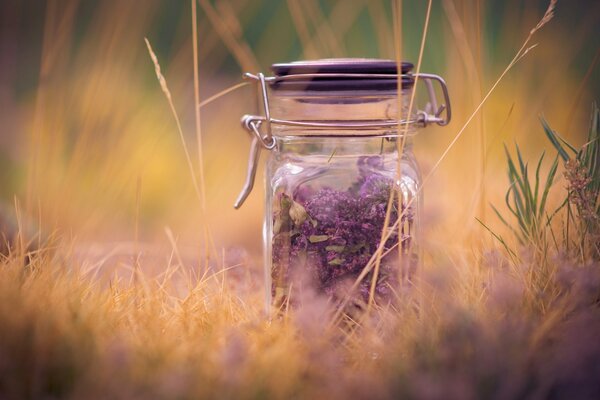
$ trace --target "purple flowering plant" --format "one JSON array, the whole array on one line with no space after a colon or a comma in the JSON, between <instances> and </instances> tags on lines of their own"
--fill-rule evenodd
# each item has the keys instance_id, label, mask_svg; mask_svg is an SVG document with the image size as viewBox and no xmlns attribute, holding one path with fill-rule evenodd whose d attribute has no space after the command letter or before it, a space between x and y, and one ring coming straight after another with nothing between
<instances>
[{"instance_id":1,"label":"purple flowering plant","mask_svg":"<svg viewBox=\"0 0 600 400\"><path fill-rule=\"evenodd\" d=\"M273 228L272 293L278 304L287 296L290 281L302 275L316 291L334 300L340 300L349 282L354 282L379 246L385 222L388 203L395 180L382 174L383 162L380 156L360 157L357 163L358 173L354 182L345 191L324 186L319 188L306 184L295 187L291 193L281 192L275 196ZM382 258L375 288L376 299L389 299L391 294L390 287L398 282L398 256L397 247ZM372 277L370 273L360 284L357 292L352 294L356 304L363 304L368 300ZM396 223L399 215L397 203L393 202L388 223L389 228ZM397 228L387 240L383 251L392 249L398 241ZM402 219L412 224L412 213L408 209ZM410 231L402 237L403 248L410 242Z\"/></svg>"}]
</instances>

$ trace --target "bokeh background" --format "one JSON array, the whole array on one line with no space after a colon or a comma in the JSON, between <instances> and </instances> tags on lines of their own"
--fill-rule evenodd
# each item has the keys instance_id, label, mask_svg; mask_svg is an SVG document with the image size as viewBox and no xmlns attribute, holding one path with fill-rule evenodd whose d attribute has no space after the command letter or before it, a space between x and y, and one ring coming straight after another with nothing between
<instances>
[{"instance_id":1,"label":"bokeh background","mask_svg":"<svg viewBox=\"0 0 600 400\"><path fill-rule=\"evenodd\" d=\"M73 238L82 246L144 243L150 246L166 242L166 232L173 232L181 251L193 257L203 250L203 226L209 226L217 248L260 256L263 197L260 182L240 211L232 208L246 172L249 137L239 126L240 115L254 111L253 91L246 87L224 96L202 108L202 138L206 184L206 216L201 212L174 119L158 83L143 40L146 36L154 47L183 125L184 136L197 169L198 153L194 123L191 4L183 0L53 0L3 0L0 4L0 202L4 219L19 221L45 234ZM500 225L488 204L501 205L507 184L503 144L519 143L527 158L537 158L544 149L549 150L538 119L543 114L554 129L578 145L585 139L591 102L599 98L600 1L558 1L555 17L532 41L539 44L509 73L433 175L425 190L428 240L450 247L484 236L475 216L501 231ZM203 100L241 81L242 71L268 71L271 63L310 58L341 57L395 58L391 2L381 0L200 0L198 7L200 95ZM447 80L453 102L454 120L447 128L425 128L415 140L415 150L426 175L510 60L548 5L543 0L434 0L421 71L439 74ZM427 8L427 1L403 1L402 14L403 59L416 62Z\"/></svg>"}]
</instances>

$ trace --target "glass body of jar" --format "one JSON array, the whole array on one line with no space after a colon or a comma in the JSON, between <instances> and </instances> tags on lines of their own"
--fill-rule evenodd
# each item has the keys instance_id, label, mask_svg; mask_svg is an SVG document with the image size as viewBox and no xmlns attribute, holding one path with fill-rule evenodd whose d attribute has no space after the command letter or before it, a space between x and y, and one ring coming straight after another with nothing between
<instances>
[{"instance_id":1,"label":"glass body of jar","mask_svg":"<svg viewBox=\"0 0 600 400\"><path fill-rule=\"evenodd\" d=\"M266 209L264 225L266 297L268 305L279 308L300 303L303 295L324 295L335 303L345 302L354 308L363 308L370 302L389 302L395 299L399 286L410 277L418 262L418 234L420 201L420 172L408 138L400 143L397 132L390 131L366 136L340 135L300 136L296 135L276 136L276 146L269 156L266 172Z\"/></svg>"}]
</instances>

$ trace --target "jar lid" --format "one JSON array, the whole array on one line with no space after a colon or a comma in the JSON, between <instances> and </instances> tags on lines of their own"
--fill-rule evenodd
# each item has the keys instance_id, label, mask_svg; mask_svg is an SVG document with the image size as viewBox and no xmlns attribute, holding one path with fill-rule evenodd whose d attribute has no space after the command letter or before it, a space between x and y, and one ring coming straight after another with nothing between
<instances>
[{"instance_id":1,"label":"jar lid","mask_svg":"<svg viewBox=\"0 0 600 400\"><path fill-rule=\"evenodd\" d=\"M272 90L285 91L289 90L298 91L341 91L370 90L397 90L397 62L393 60L357 58L341 58L337 59L323 59L273 64L271 68L275 76L271 84ZM414 84L414 78L410 73L414 67L412 63L401 62L402 89L411 88Z\"/></svg>"}]
</instances>

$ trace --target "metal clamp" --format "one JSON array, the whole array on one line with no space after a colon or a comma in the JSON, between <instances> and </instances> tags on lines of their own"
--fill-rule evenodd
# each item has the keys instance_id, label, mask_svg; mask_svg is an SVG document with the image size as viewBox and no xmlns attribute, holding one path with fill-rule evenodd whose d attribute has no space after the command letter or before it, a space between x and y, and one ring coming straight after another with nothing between
<instances>
[{"instance_id":1,"label":"metal clamp","mask_svg":"<svg viewBox=\"0 0 600 400\"><path fill-rule=\"evenodd\" d=\"M371 74L339 73L299 74L276 77L265 77L263 73L254 74L245 73L243 78L255 80L260 86L264 116L250 115L244 115L241 119L242 126L253 136L248 164L248 171L243 188L233 207L239 209L253 188L261 148L271 150L275 148L276 142L272 133L272 125L291 126L320 129L392 129L402 124L425 126L434 123L440 126L446 126L451 121L451 106L447 86L444 80L438 75L422 73L416 74ZM289 80L300 80L317 77L322 78L340 78L401 79L405 77L415 77L415 83L422 79L426 87L429 99L424 110L417 111L416 118L406 120L348 121L331 122L327 121L316 122L275 119L271 117L269 102L267 83ZM435 81L440 85L445 102L439 106L433 83ZM263 124L265 125L265 133L261 133L260 129Z\"/></svg>"},{"instance_id":2,"label":"metal clamp","mask_svg":"<svg viewBox=\"0 0 600 400\"><path fill-rule=\"evenodd\" d=\"M426 111L423 112L423 121L425 126L431 123L435 123L440 126L447 126L451 119L451 107L449 95L446 83L440 76L433 74L420 73L418 74L414 74L417 80L422 80L426 86L430 102L426 106ZM437 98L433 85L433 81L439 82L444 98L444 103L438 107ZM445 115L442 119L441 115L445 110Z\"/></svg>"}]
</instances>

